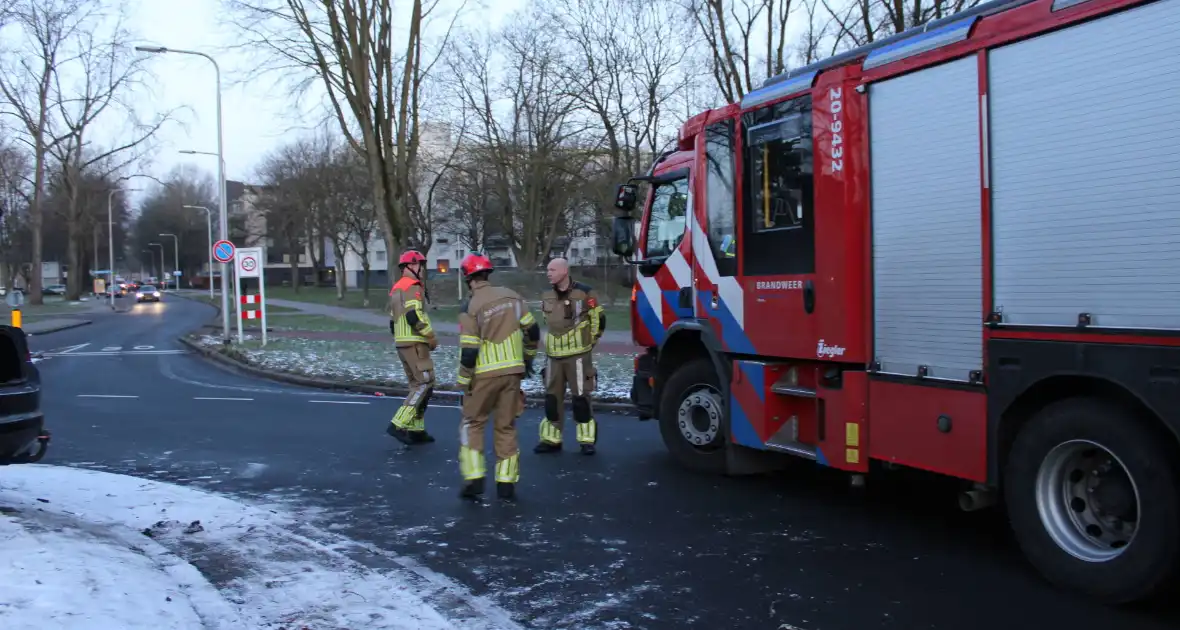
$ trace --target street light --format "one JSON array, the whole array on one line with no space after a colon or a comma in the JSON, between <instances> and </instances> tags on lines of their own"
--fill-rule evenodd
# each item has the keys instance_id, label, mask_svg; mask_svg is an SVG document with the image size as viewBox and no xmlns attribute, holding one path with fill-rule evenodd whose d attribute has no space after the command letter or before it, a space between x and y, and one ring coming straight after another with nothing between
<instances>
[{"instance_id":1,"label":"street light","mask_svg":"<svg viewBox=\"0 0 1180 630\"><path fill-rule=\"evenodd\" d=\"M161 46L135 46L137 51L156 54L170 53L191 55L203 57L212 63L215 69L217 86L216 95L217 141L217 151L219 171L219 236L221 240L228 240L228 227L225 167L223 144L222 103L221 92L220 69L218 64L212 56L201 52L175 49L171 49ZM222 287L221 296L221 305L223 324L223 343L228 344L230 340L228 293L225 289L225 284L230 272L228 263L222 263L221 268Z\"/></svg>"},{"instance_id":2,"label":"street light","mask_svg":"<svg viewBox=\"0 0 1180 630\"><path fill-rule=\"evenodd\" d=\"M151 247L160 247L161 264L160 269L162 276L164 273L164 248L163 244L157 243L149 243L148 245Z\"/></svg>"},{"instance_id":3,"label":"street light","mask_svg":"<svg viewBox=\"0 0 1180 630\"><path fill-rule=\"evenodd\" d=\"M159 236L173 238L174 242L174 271L172 275L176 283L176 290L179 290L179 278L174 274L178 269L178 237L173 234L160 233ZM160 253L163 255L163 248Z\"/></svg>"},{"instance_id":4,"label":"street light","mask_svg":"<svg viewBox=\"0 0 1180 630\"><path fill-rule=\"evenodd\" d=\"M113 287L115 275L114 270L113 231L113 197L116 192L127 192L138 191L141 189L126 189L112 188L108 194L108 237L109 269L112 288ZM115 310L115 300L113 288L109 289L110 299L110 307Z\"/></svg>"},{"instance_id":5,"label":"street light","mask_svg":"<svg viewBox=\"0 0 1180 630\"><path fill-rule=\"evenodd\" d=\"M207 215L209 246L209 292L211 299L214 295L213 286L213 259L212 250L213 244L212 221L211 210L203 206L193 205L184 205L183 208L188 209L197 209L205 211ZM224 278L223 280L223 292L224 290Z\"/></svg>"},{"instance_id":6,"label":"street light","mask_svg":"<svg viewBox=\"0 0 1180 630\"><path fill-rule=\"evenodd\" d=\"M141 253L149 253L149 259L151 262L152 271L154 271L154 254L148 250L141 250ZM141 276L147 276L143 272L142 259L141 260Z\"/></svg>"}]
</instances>

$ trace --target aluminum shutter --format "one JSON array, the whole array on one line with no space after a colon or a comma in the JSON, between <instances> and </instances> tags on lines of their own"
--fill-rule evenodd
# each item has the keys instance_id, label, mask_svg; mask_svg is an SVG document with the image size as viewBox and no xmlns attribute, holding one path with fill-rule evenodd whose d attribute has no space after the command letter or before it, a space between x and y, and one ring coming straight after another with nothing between
<instances>
[{"instance_id":1,"label":"aluminum shutter","mask_svg":"<svg viewBox=\"0 0 1180 630\"><path fill-rule=\"evenodd\" d=\"M971 371L982 370L982 317L981 194L978 68L975 57L969 57L870 85L870 124L874 306L874 356L880 372L915 376L924 365L930 378L967 381Z\"/></svg>"},{"instance_id":2,"label":"aluminum shutter","mask_svg":"<svg viewBox=\"0 0 1180 630\"><path fill-rule=\"evenodd\" d=\"M994 302L1008 324L1075 326L1081 313L1089 313L1095 327L1180 329L1180 102L1180 0L1160 1L997 49L989 55L992 198L994 253Z\"/></svg>"}]
</instances>

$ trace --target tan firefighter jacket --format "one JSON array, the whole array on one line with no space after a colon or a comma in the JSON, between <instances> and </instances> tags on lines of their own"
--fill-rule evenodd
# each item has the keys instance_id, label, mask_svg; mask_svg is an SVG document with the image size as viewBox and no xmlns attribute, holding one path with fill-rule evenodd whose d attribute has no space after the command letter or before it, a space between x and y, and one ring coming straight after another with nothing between
<instances>
[{"instance_id":1,"label":"tan firefighter jacket","mask_svg":"<svg viewBox=\"0 0 1180 630\"><path fill-rule=\"evenodd\" d=\"M505 287L492 286L488 281L471 282L471 297L460 310L460 363L457 381L463 390L470 386L473 377L525 373L525 360L530 361L536 357L539 327L520 296L514 291Z\"/></svg>"},{"instance_id":2,"label":"tan firefighter jacket","mask_svg":"<svg viewBox=\"0 0 1180 630\"><path fill-rule=\"evenodd\" d=\"M434 345L435 335L429 318L425 311L423 303L423 286L417 279L403 277L391 288L389 303L390 329L397 347L407 347L419 343L424 343Z\"/></svg>"},{"instance_id":3,"label":"tan firefighter jacket","mask_svg":"<svg viewBox=\"0 0 1180 630\"><path fill-rule=\"evenodd\" d=\"M562 358L580 355L590 351L600 338L605 330L605 314L595 292L590 286L580 282L571 282L569 289L563 293L551 288L542 295L542 310L544 314L547 328L545 341L546 355L553 358Z\"/></svg>"}]
</instances>

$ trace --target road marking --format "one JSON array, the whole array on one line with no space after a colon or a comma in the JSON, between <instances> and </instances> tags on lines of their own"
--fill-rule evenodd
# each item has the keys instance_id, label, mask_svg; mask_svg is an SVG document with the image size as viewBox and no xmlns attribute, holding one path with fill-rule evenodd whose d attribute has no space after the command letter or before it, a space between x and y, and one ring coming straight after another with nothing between
<instances>
[{"instance_id":1,"label":"road marking","mask_svg":"<svg viewBox=\"0 0 1180 630\"><path fill-rule=\"evenodd\" d=\"M253 401L253 398L246 398L224 397L194 397L193 400L200 400L223 401Z\"/></svg>"},{"instance_id":2,"label":"road marking","mask_svg":"<svg viewBox=\"0 0 1180 630\"><path fill-rule=\"evenodd\" d=\"M154 346L150 345L144 345L140 346L136 346L132 349L137 350L150 350L154 349Z\"/></svg>"},{"instance_id":3,"label":"road marking","mask_svg":"<svg viewBox=\"0 0 1180 630\"><path fill-rule=\"evenodd\" d=\"M314 403L337 404L369 405L370 403L366 401L351 401L335 400L331 401L325 400L311 400L307 402Z\"/></svg>"},{"instance_id":4,"label":"road marking","mask_svg":"<svg viewBox=\"0 0 1180 630\"><path fill-rule=\"evenodd\" d=\"M81 349L92 344L88 343L83 343L76 345L72 346L56 351L57 353L62 354L70 353Z\"/></svg>"},{"instance_id":5,"label":"road marking","mask_svg":"<svg viewBox=\"0 0 1180 630\"><path fill-rule=\"evenodd\" d=\"M59 353L48 352L41 355L48 357L54 356L61 357L108 356L149 355L166 355L189 354L189 350L130 350L126 351L81 352Z\"/></svg>"},{"instance_id":6,"label":"road marking","mask_svg":"<svg viewBox=\"0 0 1180 630\"><path fill-rule=\"evenodd\" d=\"M101 350L104 352L119 351L123 348L120 346L111 346L109 347L105 347Z\"/></svg>"},{"instance_id":7,"label":"road marking","mask_svg":"<svg viewBox=\"0 0 1180 630\"><path fill-rule=\"evenodd\" d=\"M109 398L132 399L139 398L139 396L133 395L103 395L85 394L81 394L76 397L85 398Z\"/></svg>"}]
</instances>

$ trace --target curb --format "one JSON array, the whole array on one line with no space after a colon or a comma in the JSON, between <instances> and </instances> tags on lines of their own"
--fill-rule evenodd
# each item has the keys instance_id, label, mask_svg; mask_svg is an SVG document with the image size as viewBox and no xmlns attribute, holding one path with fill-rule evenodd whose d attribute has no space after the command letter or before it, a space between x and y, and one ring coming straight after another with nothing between
<instances>
[{"instance_id":1,"label":"curb","mask_svg":"<svg viewBox=\"0 0 1180 630\"><path fill-rule=\"evenodd\" d=\"M252 376L293 385L326 390L362 394L388 396L405 396L408 391L406 387L359 383L351 383L303 376L294 374L263 369L197 344L183 336L177 338L182 345L207 359ZM605 412L620 413L631 413L635 411L632 403L593 401L594 408ZM457 401L461 397L458 392L436 387L432 395ZM536 408L544 406L544 397L533 394L526 394L525 399L527 406Z\"/></svg>"},{"instance_id":2,"label":"curb","mask_svg":"<svg viewBox=\"0 0 1180 630\"><path fill-rule=\"evenodd\" d=\"M31 337L44 335L67 330L73 329L92 324L92 320L81 320L81 321L48 329L35 332L26 332L26 336Z\"/></svg>"},{"instance_id":3,"label":"curb","mask_svg":"<svg viewBox=\"0 0 1180 630\"><path fill-rule=\"evenodd\" d=\"M221 309L220 305L209 304L205 301L194 298L184 294L174 292L166 294L171 296L206 305L215 309L216 313L215 317L220 317L221 313Z\"/></svg>"}]
</instances>

